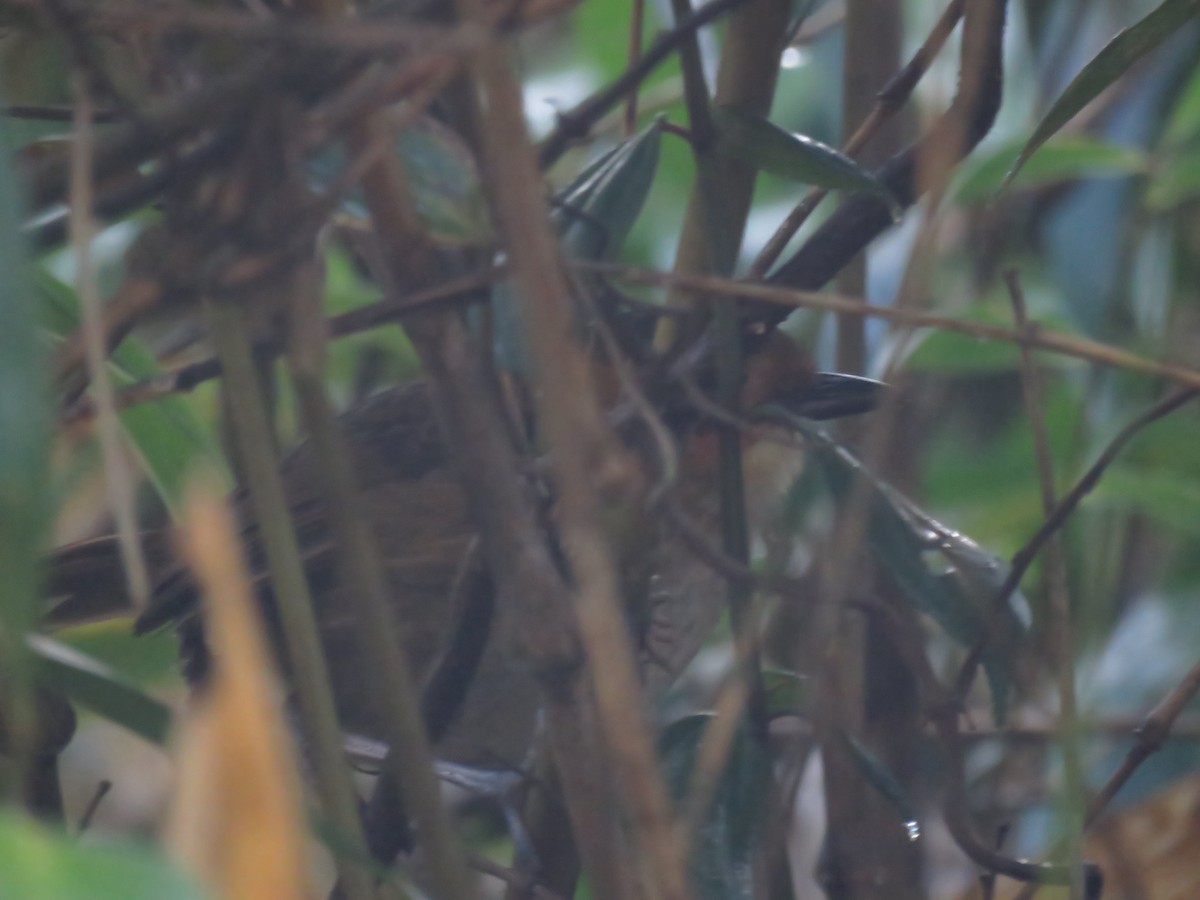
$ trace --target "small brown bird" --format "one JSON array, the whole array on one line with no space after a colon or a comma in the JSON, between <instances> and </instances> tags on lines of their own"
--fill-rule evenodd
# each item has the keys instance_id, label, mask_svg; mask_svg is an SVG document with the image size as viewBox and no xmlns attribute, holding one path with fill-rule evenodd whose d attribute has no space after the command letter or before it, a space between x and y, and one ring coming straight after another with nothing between
<instances>
[{"instance_id":1,"label":"small brown bird","mask_svg":"<svg viewBox=\"0 0 1200 900\"><path fill-rule=\"evenodd\" d=\"M448 463L427 388L416 383L380 393L341 417L359 480L363 513L372 524L386 569L404 649L420 683L427 685L462 617L490 609L491 582L472 551L474 532L464 492ZM342 724L347 732L378 739L366 669L342 586L315 453L305 441L282 460L281 471L314 600ZM492 768L516 767L523 761L535 729L538 695L531 673L508 656L504 637L490 628L466 695L437 746L438 757L457 763ZM663 528L663 537L652 547L650 615L642 646L650 689L663 689L699 649L723 607L723 583ZM746 403L779 400L801 415L821 419L862 412L874 404L880 385L866 379L816 373L791 350L783 350L783 362L761 353L747 380ZM114 537L104 537L62 548L53 559L48 594L57 601L45 617L49 628L121 608L126 587ZM197 612L197 592L188 570L172 556L167 533L151 532L142 537L153 585L152 605L136 620L139 633L173 625L179 627L185 674L193 681L203 678L208 660ZM711 528L717 506L706 445L713 428L700 424L688 430L679 494ZM245 492L237 491L233 499L250 568L280 663L284 660L260 536Z\"/></svg>"}]
</instances>

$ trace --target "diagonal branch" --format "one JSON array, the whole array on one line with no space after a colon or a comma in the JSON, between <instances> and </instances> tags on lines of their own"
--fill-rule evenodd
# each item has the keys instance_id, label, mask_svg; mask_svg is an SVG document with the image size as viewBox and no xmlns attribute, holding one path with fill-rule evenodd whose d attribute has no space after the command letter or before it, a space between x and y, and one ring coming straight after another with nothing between
<instances>
[{"instance_id":1,"label":"diagonal branch","mask_svg":"<svg viewBox=\"0 0 1200 900\"><path fill-rule=\"evenodd\" d=\"M982 43L983 61L970 59L973 42L965 40L960 73L960 91L937 123L923 136L874 173L904 208L914 204L926 186L919 184L918 163L923 158L942 160L945 146L955 147L957 160L965 157L990 130L1002 100L1003 62L1002 50L1006 3L998 0ZM894 222L886 203L874 197L857 195L848 199L769 279L770 284L814 291L832 279L851 259ZM745 323L752 336L774 327L784 318L780 310L757 306L746 309ZM974 90L966 90L967 73L979 67L980 81Z\"/></svg>"}]
</instances>

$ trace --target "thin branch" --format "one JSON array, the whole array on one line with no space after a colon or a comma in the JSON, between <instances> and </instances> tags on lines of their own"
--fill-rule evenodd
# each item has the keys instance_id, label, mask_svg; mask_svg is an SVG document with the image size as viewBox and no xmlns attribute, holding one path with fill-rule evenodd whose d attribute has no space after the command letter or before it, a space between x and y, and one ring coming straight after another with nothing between
<instances>
[{"instance_id":1,"label":"thin branch","mask_svg":"<svg viewBox=\"0 0 1200 900\"><path fill-rule=\"evenodd\" d=\"M631 0L627 70L633 69L637 65L642 53L643 35L645 23L645 0ZM636 85L628 91L623 126L623 130L626 137L632 136L636 130L638 106L638 91Z\"/></svg>"},{"instance_id":2,"label":"thin branch","mask_svg":"<svg viewBox=\"0 0 1200 900\"><path fill-rule=\"evenodd\" d=\"M732 105L764 117L769 111L778 80L779 60L791 4L785 0L757 0L732 14L722 41L715 91L711 103L696 41L689 42L680 50L696 173L679 240L674 266L677 271L730 273L736 264L758 172L754 165L721 153L715 143L716 133L712 105ZM719 428L717 481L720 499L722 548L733 559L748 563L750 538L747 520L741 435L737 429ZM727 600L736 643L741 649L737 680L746 691L750 723L756 739L765 739L768 722L756 641L752 635L751 593L743 583L729 582ZM738 415L745 381L744 346L736 308L721 304L712 311L717 394L721 407ZM731 737L735 722L723 722L708 735L699 753L712 759L720 755L722 742ZM663 319L655 341L662 348L692 337L687 330L673 327L676 323ZM695 298L677 290L668 296L668 305L704 309ZM672 0L677 20L686 14L689 0Z\"/></svg>"},{"instance_id":3,"label":"thin branch","mask_svg":"<svg viewBox=\"0 0 1200 900\"><path fill-rule=\"evenodd\" d=\"M107 779L102 779L97 785L96 789L81 815L76 831L77 835L83 835L88 831L101 804L112 788L113 782Z\"/></svg>"},{"instance_id":4,"label":"thin branch","mask_svg":"<svg viewBox=\"0 0 1200 900\"><path fill-rule=\"evenodd\" d=\"M293 298L290 370L301 412L325 481L326 503L340 555L340 575L346 582L359 641L369 672L380 728L389 748L384 760L391 780L401 788L405 808L410 811L418 844L428 858L430 874L439 896L452 900L467 900L474 895L464 874L464 857L448 813L441 801L440 787L433 768L433 753L422 723L418 689L401 643L379 545L364 514L350 448L328 398L322 378L325 349L321 324L317 272L307 271L304 285L297 278Z\"/></svg>"},{"instance_id":5,"label":"thin branch","mask_svg":"<svg viewBox=\"0 0 1200 900\"><path fill-rule=\"evenodd\" d=\"M642 856L642 870L654 892L665 900L680 900L690 895L685 872L685 855L671 813L650 734L642 716L639 685L630 639L620 606L614 560L599 521L598 487L626 504L635 503L635 472L604 421L583 351L570 337L573 331L569 283L550 224L539 170L523 121L520 92L500 45L488 47L471 61L476 87L486 92L482 124L486 166L493 202L520 296L525 327L539 379L538 412L550 448L558 494L558 529L576 586L578 626L587 654L596 709L605 743L615 767L617 792L630 816L630 847ZM468 16L479 17L477 4L464 0L460 5ZM561 770L582 762L562 759L555 755ZM609 865L616 861L588 860ZM570 804L572 817L580 813Z\"/></svg>"},{"instance_id":6,"label":"thin branch","mask_svg":"<svg viewBox=\"0 0 1200 900\"><path fill-rule=\"evenodd\" d=\"M94 231L91 216L93 185L91 174L92 145L91 132L91 105L86 80L77 72L74 79L76 101L74 126L76 134L71 153L70 230L74 247L77 287L82 315L82 342L98 416L98 430L109 500L117 529L118 545L132 601L136 609L145 609L150 590L149 575L138 534L134 481L124 452L121 428L116 412L113 387L107 364L105 328L91 252Z\"/></svg>"},{"instance_id":7,"label":"thin branch","mask_svg":"<svg viewBox=\"0 0 1200 900\"><path fill-rule=\"evenodd\" d=\"M376 797L394 798L387 811L410 810L422 851L426 854L436 893L450 900L467 900L475 895L465 871L464 858L448 812L442 804L429 741L423 726L418 695L390 608L388 584L379 549L363 518L349 450L322 384L325 336L321 327L319 296L310 294L295 297L290 363L297 393L323 469L327 473L329 505L343 558L343 571L355 596L360 645L382 688L377 704L388 745L383 774L376 787ZM361 171L366 191L377 189L385 195L394 233L406 235L408 245L395 263L410 269L408 277L421 277L428 271L431 254L416 220L403 176L393 159L381 152L394 141L378 115L369 115L352 124L347 145L354 159L345 174L347 183L356 182ZM409 116L424 108L456 70L455 60L439 60L425 85L425 100L414 104ZM300 9L322 25L338 21L344 10L339 0L307 0ZM389 864L394 837L390 836L380 857ZM372 841L372 849L379 851L380 841ZM372 803L375 812L384 805Z\"/></svg>"},{"instance_id":8,"label":"thin branch","mask_svg":"<svg viewBox=\"0 0 1200 900\"><path fill-rule=\"evenodd\" d=\"M875 107L841 148L842 153L853 158L904 104L941 49L961 17L965 0L951 0L922 45L903 69L895 75L879 93ZM792 238L828 193L824 188L812 188L775 231L754 260L748 273L749 280L762 280Z\"/></svg>"},{"instance_id":9,"label":"thin branch","mask_svg":"<svg viewBox=\"0 0 1200 900\"><path fill-rule=\"evenodd\" d=\"M981 340L998 341L1047 351L1110 367L1161 378L1191 391L1200 391L1200 370L1165 363L1136 355L1115 346L1035 326L1022 333L1012 328L905 309L864 303L861 298L794 290L711 276L683 275L616 264L576 261L567 264L580 272L603 274L634 283L662 287L677 284L694 293L723 298L756 300L788 307L813 309L873 317L918 327L958 333ZM402 319L407 315L457 304L483 304L489 298L479 290L507 276L507 267L494 267L472 274L455 277L435 286L399 293L332 318L329 325L334 336L354 334ZM157 399L172 393L186 392L220 374L216 359L207 359L127 387L116 394L118 409ZM63 413L59 422L64 425L86 421L95 413L90 403L83 399ZM278 354L279 347L258 346L256 353ZM698 346L695 365L699 365L705 348Z\"/></svg>"},{"instance_id":10,"label":"thin branch","mask_svg":"<svg viewBox=\"0 0 1200 900\"><path fill-rule=\"evenodd\" d=\"M756 690L762 690L758 669L750 669L758 664L759 636L752 628L744 628L734 635L734 657L730 671L719 691L713 706L713 714L696 751L691 775L686 788L682 818L689 846L695 846L696 835L702 826L721 783L721 778L748 708L752 709ZM765 701L761 723L753 723L753 727L766 727Z\"/></svg>"},{"instance_id":11,"label":"thin branch","mask_svg":"<svg viewBox=\"0 0 1200 900\"><path fill-rule=\"evenodd\" d=\"M1191 388L1171 394L1127 424L1104 449L1097 459L1071 490L1065 495L1035 534L1013 557L1009 574L988 606L988 616L980 636L962 663L955 680L955 692L960 701L968 694L993 629L992 624L1046 543L1059 531L1087 494L1095 488L1106 470L1129 442L1145 427L1175 411L1200 394L1200 388Z\"/></svg>"},{"instance_id":12,"label":"thin branch","mask_svg":"<svg viewBox=\"0 0 1200 900\"><path fill-rule=\"evenodd\" d=\"M227 127L217 131L212 137L167 159L162 160L148 173L130 173L111 190L94 198L92 214L100 221L112 221L149 203L169 189L182 190L216 165L227 160L237 137L236 129ZM66 238L69 209L40 214L25 222L23 227L36 249L48 249L62 243Z\"/></svg>"},{"instance_id":13,"label":"thin branch","mask_svg":"<svg viewBox=\"0 0 1200 900\"><path fill-rule=\"evenodd\" d=\"M479 29L438 25L388 17L388 4L382 4L379 12L369 11L361 18L321 22L281 16L265 18L237 11L175 6L165 7L149 3L96 5L79 3L70 5L71 13L92 31L128 37L132 34L168 38L181 35L234 38L284 50L340 51L374 55L391 54L403 51L470 54L487 38ZM533 25L574 5L579 0L545 0L539 3L521 2L516 15L505 20L508 29ZM29 112L25 117L54 119L53 107L14 107ZM14 6L40 10L48 5L47 0L10 0Z\"/></svg>"},{"instance_id":14,"label":"thin branch","mask_svg":"<svg viewBox=\"0 0 1200 900\"><path fill-rule=\"evenodd\" d=\"M1107 344L1037 326L1024 335L1011 328L921 312L916 310L868 304L857 298L785 288L708 275L689 275L632 267L619 264L576 261L571 264L582 270L611 275L634 283L663 287L678 286L691 292L730 299L757 301L789 309L804 308L874 317L915 327L949 331L985 340L995 340L1038 348L1112 367L1162 378L1187 388L1200 390L1200 370L1152 360Z\"/></svg>"},{"instance_id":15,"label":"thin branch","mask_svg":"<svg viewBox=\"0 0 1200 900\"><path fill-rule=\"evenodd\" d=\"M1154 708L1134 733L1137 740L1120 765L1088 805L1084 826L1088 831L1097 823L1112 800L1141 764L1160 749L1170 735L1177 719L1200 689L1200 663L1197 663L1160 703Z\"/></svg>"},{"instance_id":16,"label":"thin branch","mask_svg":"<svg viewBox=\"0 0 1200 900\"><path fill-rule=\"evenodd\" d=\"M12 104L0 106L0 116L25 120L70 123L74 121L76 113L73 107L66 106L23 105ZM115 110L93 109L91 119L95 124L104 124L120 120L121 114Z\"/></svg>"},{"instance_id":17,"label":"thin branch","mask_svg":"<svg viewBox=\"0 0 1200 900\"><path fill-rule=\"evenodd\" d=\"M886 633L917 681L926 715L933 726L945 757L946 788L943 804L943 816L953 840L967 856L984 870L1032 884L1063 885L1069 883L1072 874L1067 867L1046 863L1035 863L1007 856L978 836L971 819L966 776L964 739L958 728L958 705L934 672L924 651L924 639L913 622L885 605L872 607L873 613L885 616L889 622ZM1093 863L1085 863L1085 900L1099 900L1102 874Z\"/></svg>"},{"instance_id":18,"label":"thin branch","mask_svg":"<svg viewBox=\"0 0 1200 900\"><path fill-rule=\"evenodd\" d=\"M637 62L611 83L570 110L559 114L554 131L542 141L538 148L538 161L541 168L546 169L553 165L572 144L585 138L593 125L632 91L678 48L689 40L701 28L722 16L747 0L713 0L676 23L674 28L656 40L641 56Z\"/></svg>"},{"instance_id":19,"label":"thin branch","mask_svg":"<svg viewBox=\"0 0 1200 900\"><path fill-rule=\"evenodd\" d=\"M1083 807L1086 790L1081 758L1082 750L1075 687L1075 658L1068 576L1062 544L1057 536L1047 544L1047 558L1054 665L1057 674L1060 709L1059 731L1064 763L1067 848L1067 863L1072 873L1070 891L1073 900L1079 900L1083 894ZM1043 512L1048 517L1054 513L1057 502L1041 379L1029 346L1020 346L1020 372L1027 414L1033 431ZM1017 271L1011 268L1004 275L1014 313L1015 326L1022 331L1028 327L1025 299Z\"/></svg>"},{"instance_id":20,"label":"thin branch","mask_svg":"<svg viewBox=\"0 0 1200 900\"><path fill-rule=\"evenodd\" d=\"M911 205L929 185L920 183L918 166L934 160L948 171L951 163L964 157L990 130L1001 102L1003 75L1003 38L1006 4L999 1L987 26L975 34L964 31L959 90L949 108L927 133L875 172L876 177L885 185L902 208ZM771 283L812 290L825 285L844 265L894 222L892 210L878 198L856 195L849 197L770 278ZM778 309L763 306L745 311L748 337L767 332L783 319ZM952 152L954 160L943 158Z\"/></svg>"},{"instance_id":21,"label":"thin branch","mask_svg":"<svg viewBox=\"0 0 1200 900\"><path fill-rule=\"evenodd\" d=\"M297 693L304 732L310 744L319 794L326 815L353 849L352 857L366 859L366 844L345 759L327 663L323 653L310 590L275 457L275 442L240 311L226 302L210 303L205 306L213 340L225 372L222 386L230 409L241 463L245 468L250 496L263 539L271 581L277 595L290 601L277 604L291 676ZM367 900L375 895L370 872L345 856L339 859L339 877L349 900Z\"/></svg>"},{"instance_id":22,"label":"thin branch","mask_svg":"<svg viewBox=\"0 0 1200 900\"><path fill-rule=\"evenodd\" d=\"M286 68L278 55L255 58L232 73L141 111L136 121L118 125L96 140L92 156L92 178L99 181L135 166L174 143L204 128L219 126L246 112L267 91L278 84ZM32 165L27 180L31 206L36 209L63 201L68 178L68 166L62 158L53 157Z\"/></svg>"}]
</instances>

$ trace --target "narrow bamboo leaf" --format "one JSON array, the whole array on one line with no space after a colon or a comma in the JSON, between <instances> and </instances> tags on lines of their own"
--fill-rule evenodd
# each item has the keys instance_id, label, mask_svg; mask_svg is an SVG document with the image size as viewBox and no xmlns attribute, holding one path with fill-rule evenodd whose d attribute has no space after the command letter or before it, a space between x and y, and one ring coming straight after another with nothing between
<instances>
[{"instance_id":1,"label":"narrow bamboo leaf","mask_svg":"<svg viewBox=\"0 0 1200 900\"><path fill-rule=\"evenodd\" d=\"M771 779L771 759L764 747L743 727L738 730L714 794L712 803L697 832L690 863L693 881L699 895L708 900L736 900L753 898L753 865L758 846L767 793ZM696 755L712 715L702 714L680 719L667 727L660 739L659 750L667 785L677 803L684 802L684 795L691 782Z\"/></svg>"},{"instance_id":2,"label":"narrow bamboo leaf","mask_svg":"<svg viewBox=\"0 0 1200 900\"><path fill-rule=\"evenodd\" d=\"M863 192L880 197L898 217L901 209L894 196L873 175L836 149L808 137L791 133L764 118L735 107L718 107L712 111L719 133L718 144L722 152L746 161L765 171L808 184L831 189Z\"/></svg>"},{"instance_id":3,"label":"narrow bamboo leaf","mask_svg":"<svg viewBox=\"0 0 1200 900\"><path fill-rule=\"evenodd\" d=\"M119 678L106 666L67 645L43 635L30 635L27 642L34 655L36 673L41 683L59 692L74 702L158 745L165 745L171 725L171 712L165 705Z\"/></svg>"},{"instance_id":4,"label":"narrow bamboo leaf","mask_svg":"<svg viewBox=\"0 0 1200 900\"><path fill-rule=\"evenodd\" d=\"M202 900L206 895L193 880L167 860L145 847L112 845L90 846L9 811L0 814L0 896L27 900Z\"/></svg>"},{"instance_id":5,"label":"narrow bamboo leaf","mask_svg":"<svg viewBox=\"0 0 1200 900\"><path fill-rule=\"evenodd\" d=\"M645 204L657 170L661 140L661 121L656 121L646 129L603 154L554 197L552 214L565 251L574 259L608 260L616 257ZM503 282L492 293L494 345L498 363L505 370L529 374L530 366L516 292L511 283ZM590 326L586 317L577 314L577 325L584 331Z\"/></svg>"},{"instance_id":6,"label":"narrow bamboo leaf","mask_svg":"<svg viewBox=\"0 0 1200 900\"><path fill-rule=\"evenodd\" d=\"M407 168L417 210L434 236L443 241L469 245L485 244L494 239L486 200L472 153L452 130L429 117L425 117L401 131L397 137L397 149Z\"/></svg>"},{"instance_id":7,"label":"narrow bamboo leaf","mask_svg":"<svg viewBox=\"0 0 1200 900\"><path fill-rule=\"evenodd\" d=\"M147 473L167 508L174 511L181 500L188 474L201 459L209 471L221 473L229 487L232 483L224 459L210 430L203 425L185 398L178 396L166 396L150 403L140 404L121 411L120 420ZM42 269L34 269L34 280L42 323L55 335L62 336L75 330L80 322L79 302L74 290ZM126 337L111 355L111 371L114 383L118 387L150 379L161 373L161 369L150 352L134 337Z\"/></svg>"},{"instance_id":8,"label":"narrow bamboo leaf","mask_svg":"<svg viewBox=\"0 0 1200 900\"><path fill-rule=\"evenodd\" d=\"M54 638L112 670L121 679L139 687L156 686L166 682L177 683L182 677L179 665L178 636L168 629L144 635L135 635L129 617L120 617L86 624L64 630L54 630Z\"/></svg>"},{"instance_id":9,"label":"narrow bamboo leaf","mask_svg":"<svg viewBox=\"0 0 1200 900\"><path fill-rule=\"evenodd\" d=\"M926 514L910 501L888 486L883 486L893 505L913 524L925 532L949 567L938 576L954 583L956 588L980 614L972 628L971 643L978 639L982 623L990 618L992 631L983 658L984 669L991 687L994 719L1002 725L1006 719L1007 697L1011 687L1011 673L1016 654L1031 624L1032 618L1028 600L1018 588L1008 597L999 616L989 616L989 610L1011 574L1009 563L962 533L949 528Z\"/></svg>"},{"instance_id":10,"label":"narrow bamboo leaf","mask_svg":"<svg viewBox=\"0 0 1200 900\"><path fill-rule=\"evenodd\" d=\"M591 166L554 200L554 218L560 229L564 248L573 259L604 260L615 258L643 208L657 170L661 140L661 122L655 121L650 127L612 150Z\"/></svg>"},{"instance_id":11,"label":"narrow bamboo leaf","mask_svg":"<svg viewBox=\"0 0 1200 900\"><path fill-rule=\"evenodd\" d=\"M917 840L920 836L920 827L915 805L904 788L888 767L855 738L842 734L841 738L852 760L869 782L894 808L907 831L910 840Z\"/></svg>"},{"instance_id":12,"label":"narrow bamboo leaf","mask_svg":"<svg viewBox=\"0 0 1200 900\"><path fill-rule=\"evenodd\" d=\"M867 470L853 454L813 423L796 417L780 407L768 405L755 413L786 423L807 438L836 499L846 499L856 478L865 478L870 490L866 539L873 554L915 609L933 619L952 639L965 646L972 646L978 639L989 616L987 610L1007 574L1007 564L966 537L942 525ZM984 666L991 690L994 714L998 722L1004 722L1016 649L1028 626L1027 601L1017 592L1005 606L985 651Z\"/></svg>"},{"instance_id":13,"label":"narrow bamboo leaf","mask_svg":"<svg viewBox=\"0 0 1200 900\"><path fill-rule=\"evenodd\" d=\"M493 235L485 197L472 154L453 131L429 117L424 117L402 129L396 137L395 151L405 165L417 213L434 241L454 245L476 246L491 243ZM335 183L345 169L345 151L335 143L309 160L307 169L312 182L318 189L324 189ZM342 202L342 209L350 215L365 218L368 214L361 191L356 189Z\"/></svg>"},{"instance_id":14,"label":"narrow bamboo leaf","mask_svg":"<svg viewBox=\"0 0 1200 900\"><path fill-rule=\"evenodd\" d=\"M1124 74L1139 60L1155 49L1200 11L1200 0L1165 0L1158 7L1138 22L1118 34L1088 63L1064 90L1038 124L1029 140L1019 154L1004 183L1010 183L1034 152L1089 103Z\"/></svg>"},{"instance_id":15,"label":"narrow bamboo leaf","mask_svg":"<svg viewBox=\"0 0 1200 900\"><path fill-rule=\"evenodd\" d=\"M1014 185L1027 188L1083 178L1117 177L1149 171L1149 161L1145 154L1137 150L1088 137L1060 136L1048 140L1032 154L1015 179ZM988 200L1004 183L1012 158L1023 147L1023 142L1012 142L989 153L974 163L969 163L964 175L958 181L954 194L957 202L970 204Z\"/></svg>"}]
</instances>

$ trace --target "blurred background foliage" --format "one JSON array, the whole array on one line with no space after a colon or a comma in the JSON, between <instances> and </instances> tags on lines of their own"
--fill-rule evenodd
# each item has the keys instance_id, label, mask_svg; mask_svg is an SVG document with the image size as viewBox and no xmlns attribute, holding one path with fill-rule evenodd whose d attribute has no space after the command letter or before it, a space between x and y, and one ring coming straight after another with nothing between
<instances>
[{"instance_id":1,"label":"blurred background foliage","mask_svg":"<svg viewBox=\"0 0 1200 900\"><path fill-rule=\"evenodd\" d=\"M1200 22L1187 22L1119 76L1033 156L1011 185L1000 185L1039 120L1074 76L1113 36L1161 6L1156 0L1014 0L1007 28L1004 102L994 129L954 174L941 214L927 307L945 315L1009 326L1013 312L1000 273L1018 268L1032 320L1048 327L1194 368L1200 337ZM1064 528L1074 610L1087 783L1101 785L1129 748L1136 724L1198 660L1200 622L1200 413L1189 406L1140 433ZM894 368L905 395L899 427L910 460L899 487L934 516L1005 558L1020 548L1043 520L1030 426L1022 404L1017 347L928 328L899 349L879 322L867 328L870 375ZM0 354L0 475L3 559L31 565L42 522L52 511L54 544L109 531L98 453L86 428L60 427L48 451L37 447L47 410L38 359L6 348L45 346L7 322L28 305L46 334L62 336L79 321L73 257L67 248L37 248L23 267L15 258L23 239L6 189L0 286L5 353ZM527 118L535 137L549 133L556 115L617 77L626 67L630 4L589 0L522 35L514 54L524 81ZM1117 431L1166 391L1157 379L1040 353L1050 445L1060 491L1073 484ZM1012 727L1033 749L1016 765L1002 734L973 740L969 771L979 783L1007 784L1015 852L1043 856L1052 843L1061 768L1052 742L1057 703L1043 670L1035 665L1011 706ZM115 782L88 834L149 833L160 816L167 765L153 748L86 713L62 763L68 821L76 821L102 778ZM222 472L215 391L211 383L129 409L121 418L142 479L137 506L143 524L164 523L178 511L185 475L201 459ZM797 0L797 11L809 14L783 57L772 122L835 147L842 132L843 5ZM182 888L160 886L157 864L106 858L102 866L130 866L107 894L88 854L6 818L0 824L0 894L17 897L187 896ZM618 255L623 262L669 270L694 176L691 148L676 134L665 132L646 198ZM488 238L481 190L444 136L430 135L400 151L429 195L428 217L439 236L471 243ZM6 104L52 106L71 103L62 36L28 27L19 9L5 15L0 85ZM110 622L59 635L64 642L109 666L113 675L175 705L182 694L171 635L131 638L127 622ZM331 390L343 406L418 372L415 354L398 326L388 325L334 342L328 372ZM202 356L186 321L146 325L120 345L111 362L117 385L139 381ZM1164 749L1140 768L1113 808L1137 807L1163 787L1200 771L1200 709L1191 703ZM910 213L869 248L866 297L874 304L892 304L909 260L918 218ZM380 298L345 241L330 241L325 252L325 310L336 316ZM102 293L110 293L125 275L126 253L158 213L147 207L106 226L92 246ZM801 195L794 180L763 174L759 181L742 251L746 265ZM687 123L679 66L673 58L646 80L638 96L641 122ZM56 145L68 125L6 116L6 179L20 182L23 162ZM956 86L955 37L917 88L906 126L911 133L945 107ZM560 189L624 137L618 108L595 129L596 139L567 153L549 174ZM91 894L32 884L16 863L37 854L72 856L59 873L78 872ZM139 100L153 93L124 46L101 40L102 63L128 97ZM833 329L819 313L800 311L785 326L811 345L823 369L834 366ZM913 0L903 4L903 58L923 41L942 4ZM1045 641L1046 599L1041 568L1024 581L1035 622L1034 643ZM949 865L930 879L932 896L956 896L970 879L969 869ZM648 34L671 21L666 1L648 3ZM710 28L700 44L711 77L721 37ZM295 437L294 412L285 393L279 405L283 434ZM793 247L837 205L828 198ZM1195 820L1173 824L1200 841ZM1190 884L1200 884L1200 862L1193 861ZM342 215L362 217L352 197Z\"/></svg>"}]
</instances>

